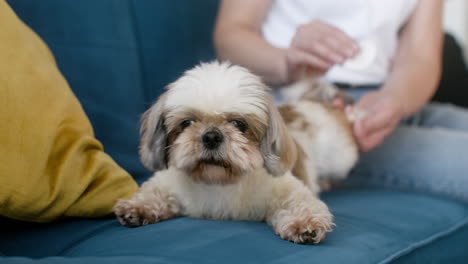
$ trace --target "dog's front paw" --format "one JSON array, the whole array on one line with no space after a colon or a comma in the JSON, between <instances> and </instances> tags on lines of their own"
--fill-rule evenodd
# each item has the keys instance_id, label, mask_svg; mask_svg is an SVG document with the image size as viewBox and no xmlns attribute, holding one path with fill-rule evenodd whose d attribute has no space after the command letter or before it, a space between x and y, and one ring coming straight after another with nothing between
<instances>
[{"instance_id":1,"label":"dog's front paw","mask_svg":"<svg viewBox=\"0 0 468 264\"><path fill-rule=\"evenodd\" d=\"M129 200L119 200L114 207L114 213L121 224L126 226L133 227L151 224L178 216L179 208L175 200L170 197L170 196L159 193L152 193L150 194L145 194L137 195L133 198Z\"/></svg>"},{"instance_id":2,"label":"dog's front paw","mask_svg":"<svg viewBox=\"0 0 468 264\"><path fill-rule=\"evenodd\" d=\"M296 243L303 244L319 244L325 237L327 232L331 232L333 225L333 217L328 208L322 201L314 200L313 201L293 203L290 204L287 209L282 209L278 210L267 220L273 228L275 233L279 235L283 239Z\"/></svg>"},{"instance_id":3,"label":"dog's front paw","mask_svg":"<svg viewBox=\"0 0 468 264\"><path fill-rule=\"evenodd\" d=\"M150 209L149 206L145 206L145 204L132 200L119 200L114 207L114 212L117 218L121 224L126 226L133 227L145 225L154 223L158 222L157 214Z\"/></svg>"},{"instance_id":4,"label":"dog's front paw","mask_svg":"<svg viewBox=\"0 0 468 264\"><path fill-rule=\"evenodd\" d=\"M318 216L314 217L310 216L302 217L291 217L291 221L286 223L282 226L277 231L281 238L295 243L304 244L317 244L321 242L325 237L327 232L332 231L333 224L331 215L329 216Z\"/></svg>"}]
</instances>

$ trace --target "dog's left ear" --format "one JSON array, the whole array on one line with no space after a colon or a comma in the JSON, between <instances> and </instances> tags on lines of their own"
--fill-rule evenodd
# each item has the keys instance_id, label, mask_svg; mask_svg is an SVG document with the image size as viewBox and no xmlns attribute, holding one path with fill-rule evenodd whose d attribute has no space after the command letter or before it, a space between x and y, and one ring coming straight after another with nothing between
<instances>
[{"instance_id":1,"label":"dog's left ear","mask_svg":"<svg viewBox=\"0 0 468 264\"><path fill-rule=\"evenodd\" d=\"M269 119L268 126L264 137L261 143L261 150L264 160L264 165L269 173L275 176L280 176L292 169L296 161L297 155L295 142L289 133L287 128L277 108L274 104L272 98L268 94L267 100Z\"/></svg>"},{"instance_id":2,"label":"dog's left ear","mask_svg":"<svg viewBox=\"0 0 468 264\"><path fill-rule=\"evenodd\" d=\"M166 98L164 93L153 106L142 115L140 132L141 136L140 149L140 158L144 166L151 171L161 170L167 168L168 159L166 145L167 147L167 129L165 123L165 119L164 106Z\"/></svg>"}]
</instances>

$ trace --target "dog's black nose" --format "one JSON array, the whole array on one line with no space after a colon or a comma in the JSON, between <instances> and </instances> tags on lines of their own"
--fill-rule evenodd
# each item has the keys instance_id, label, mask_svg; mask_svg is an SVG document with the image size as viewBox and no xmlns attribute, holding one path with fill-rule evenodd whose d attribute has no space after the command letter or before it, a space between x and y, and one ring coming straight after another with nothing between
<instances>
[{"instance_id":1,"label":"dog's black nose","mask_svg":"<svg viewBox=\"0 0 468 264\"><path fill-rule=\"evenodd\" d=\"M213 130L206 132L202 137L202 141L205 148L212 150L218 148L221 144L223 141L223 136L220 131L214 130Z\"/></svg>"}]
</instances>

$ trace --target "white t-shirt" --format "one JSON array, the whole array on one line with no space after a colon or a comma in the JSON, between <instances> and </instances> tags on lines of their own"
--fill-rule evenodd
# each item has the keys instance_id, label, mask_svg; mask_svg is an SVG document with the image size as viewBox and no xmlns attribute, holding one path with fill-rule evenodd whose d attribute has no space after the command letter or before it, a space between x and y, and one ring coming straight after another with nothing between
<instances>
[{"instance_id":1,"label":"white t-shirt","mask_svg":"<svg viewBox=\"0 0 468 264\"><path fill-rule=\"evenodd\" d=\"M360 85L381 83L386 79L397 47L399 30L405 23L415 8L418 0L274 0L262 26L262 31L266 40L274 46L286 49L290 44L298 26L316 20L321 20L342 30L361 44L361 52L355 58L344 64L335 66L327 72L325 78L331 81Z\"/></svg>"}]
</instances>

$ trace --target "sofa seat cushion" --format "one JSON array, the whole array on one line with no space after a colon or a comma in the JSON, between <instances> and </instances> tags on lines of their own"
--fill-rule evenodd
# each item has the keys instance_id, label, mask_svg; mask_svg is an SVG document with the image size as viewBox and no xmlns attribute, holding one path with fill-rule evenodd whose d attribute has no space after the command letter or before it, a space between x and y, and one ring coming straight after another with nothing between
<instances>
[{"instance_id":1,"label":"sofa seat cushion","mask_svg":"<svg viewBox=\"0 0 468 264\"><path fill-rule=\"evenodd\" d=\"M214 221L185 218L179 218L147 226L135 228L122 227L115 219L99 220L76 220L48 225L37 226L2 223L2 233L5 238L1 241L0 251L9 256L25 256L33 258L48 258L52 256L76 260L81 257L84 263L91 258L96 259L121 257L139 259L154 258L155 263L320 263L384 263L392 261L406 263L415 263L421 260L448 263L456 263L468 260L468 244L461 242L468 233L468 206L457 202L417 194L403 193L380 190L347 190L328 193L323 196L336 217L336 228L321 245L298 245L279 239L265 223L240 221ZM438 254L434 254L432 249L437 249Z\"/></svg>"}]
</instances>

